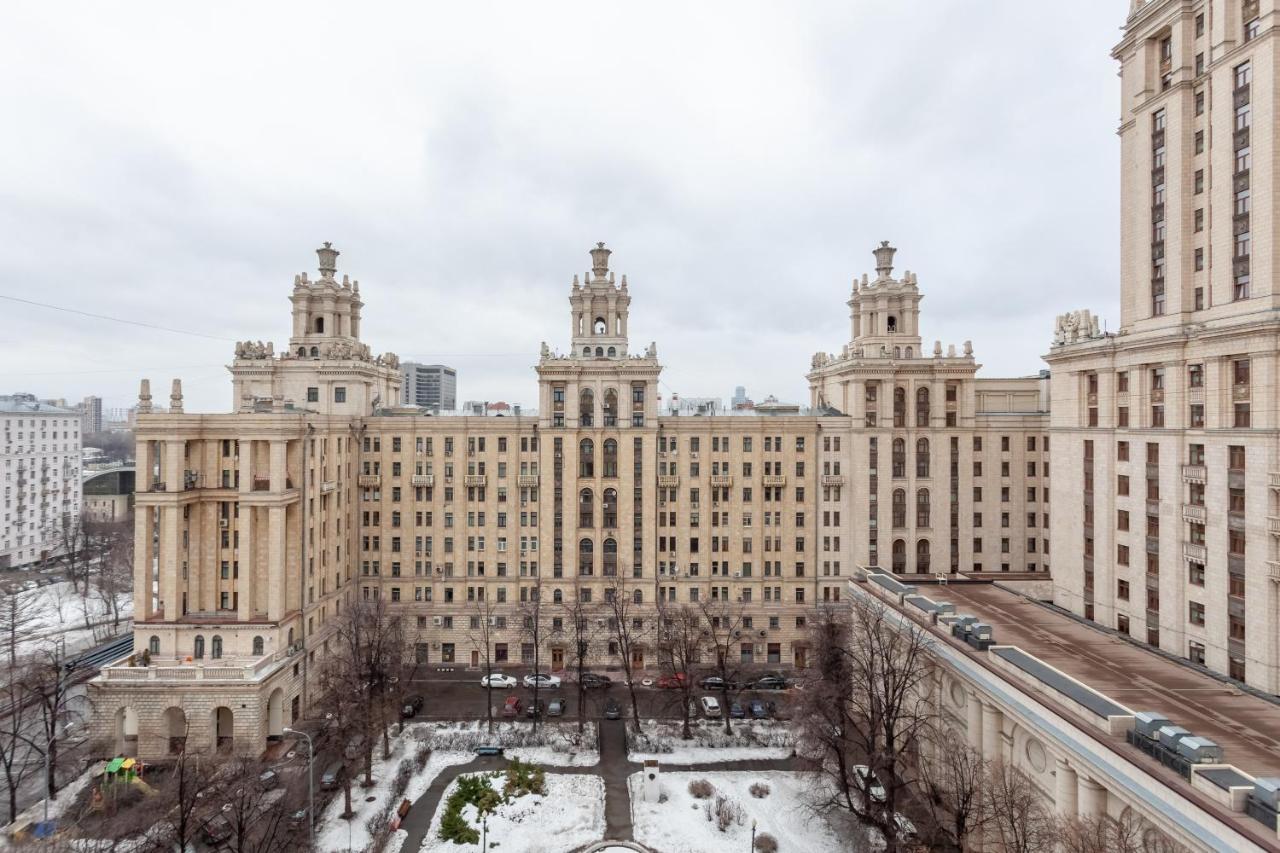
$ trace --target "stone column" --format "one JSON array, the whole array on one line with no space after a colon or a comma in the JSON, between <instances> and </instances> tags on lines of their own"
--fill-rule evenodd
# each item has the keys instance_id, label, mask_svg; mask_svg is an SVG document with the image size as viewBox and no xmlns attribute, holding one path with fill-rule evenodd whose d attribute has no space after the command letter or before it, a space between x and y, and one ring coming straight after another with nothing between
<instances>
[{"instance_id":1,"label":"stone column","mask_svg":"<svg viewBox=\"0 0 1280 853\"><path fill-rule=\"evenodd\" d=\"M1077 774L1063 757L1056 760L1055 791L1055 802L1056 812L1059 817L1066 819L1074 818L1077 814L1078 792Z\"/></svg>"},{"instance_id":2,"label":"stone column","mask_svg":"<svg viewBox=\"0 0 1280 853\"><path fill-rule=\"evenodd\" d=\"M271 440L270 445L270 464L269 473L270 483L269 487L272 492L285 491L287 482L287 458L286 454L287 442L283 440Z\"/></svg>"},{"instance_id":3,"label":"stone column","mask_svg":"<svg viewBox=\"0 0 1280 853\"><path fill-rule=\"evenodd\" d=\"M285 509L282 505L268 508L268 549L266 570L265 574L268 580L268 619L281 621L287 608L287 567L285 563Z\"/></svg>"},{"instance_id":4,"label":"stone column","mask_svg":"<svg viewBox=\"0 0 1280 853\"><path fill-rule=\"evenodd\" d=\"M988 703L982 703L982 748L984 757L990 761L1004 760L1002 735L1003 723L1003 714L995 705Z\"/></svg>"},{"instance_id":5,"label":"stone column","mask_svg":"<svg viewBox=\"0 0 1280 853\"><path fill-rule=\"evenodd\" d=\"M135 527L134 584L133 593L135 622L153 619L155 610L152 585L155 553L153 536L155 517L154 507L138 505L135 509Z\"/></svg>"},{"instance_id":6,"label":"stone column","mask_svg":"<svg viewBox=\"0 0 1280 853\"><path fill-rule=\"evenodd\" d=\"M254 507L248 504L241 504L238 522L239 545L236 551L239 567L239 575L234 585L238 594L238 618L243 621L252 619L255 611L256 554L255 544Z\"/></svg>"},{"instance_id":7,"label":"stone column","mask_svg":"<svg viewBox=\"0 0 1280 853\"><path fill-rule=\"evenodd\" d=\"M985 755L983 747L983 724L982 703L975 693L971 691L968 697L968 710L967 725L968 743L979 753Z\"/></svg>"},{"instance_id":8,"label":"stone column","mask_svg":"<svg viewBox=\"0 0 1280 853\"><path fill-rule=\"evenodd\" d=\"M160 598L163 604L165 620L170 622L178 620L182 617L179 587L180 558L179 549L179 532L180 508L174 504L160 508L159 555Z\"/></svg>"},{"instance_id":9,"label":"stone column","mask_svg":"<svg viewBox=\"0 0 1280 853\"><path fill-rule=\"evenodd\" d=\"M1079 816L1083 819L1097 819L1106 816L1108 792L1105 788L1086 776L1078 776L1078 808Z\"/></svg>"}]
</instances>

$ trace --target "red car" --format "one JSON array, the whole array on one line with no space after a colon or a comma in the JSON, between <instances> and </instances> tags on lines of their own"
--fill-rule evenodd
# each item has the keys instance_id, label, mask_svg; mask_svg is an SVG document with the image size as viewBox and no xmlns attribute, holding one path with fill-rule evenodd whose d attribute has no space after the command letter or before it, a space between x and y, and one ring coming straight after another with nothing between
<instances>
[{"instance_id":1,"label":"red car","mask_svg":"<svg viewBox=\"0 0 1280 853\"><path fill-rule=\"evenodd\" d=\"M520 715L522 708L521 699L517 696L508 696L505 701L501 714L504 717L516 717Z\"/></svg>"},{"instance_id":2,"label":"red car","mask_svg":"<svg viewBox=\"0 0 1280 853\"><path fill-rule=\"evenodd\" d=\"M688 682L688 677L686 673L675 673L677 674L660 677L656 683L656 687L666 689L677 689L682 687Z\"/></svg>"}]
</instances>

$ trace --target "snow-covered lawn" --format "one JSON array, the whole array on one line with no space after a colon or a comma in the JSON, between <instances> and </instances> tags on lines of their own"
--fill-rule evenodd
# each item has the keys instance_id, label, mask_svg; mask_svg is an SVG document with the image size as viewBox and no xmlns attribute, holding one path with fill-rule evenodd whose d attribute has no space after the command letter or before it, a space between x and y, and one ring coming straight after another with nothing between
<instances>
[{"instance_id":1,"label":"snow-covered lawn","mask_svg":"<svg viewBox=\"0 0 1280 853\"><path fill-rule=\"evenodd\" d=\"M546 774L545 779L545 795L530 794L515 798L508 804L500 805L487 820L487 842L501 853L561 853L600 839L604 833L604 784L602 778L589 774ZM455 844L439 837L440 826L448 798L458 784L455 780L444 793L420 853L481 853L481 844ZM462 813L470 824L479 829L475 806L467 806ZM494 787L501 787L500 778L493 781Z\"/></svg>"},{"instance_id":2,"label":"snow-covered lawn","mask_svg":"<svg viewBox=\"0 0 1280 853\"><path fill-rule=\"evenodd\" d=\"M679 721L647 720L641 734L637 735L628 727L628 759L636 762L654 758L665 764L681 764L758 759L777 759L789 757L793 750L793 734L786 723L777 721L732 721L733 736L725 735L722 721L697 720L692 723L693 740L681 739L682 726Z\"/></svg>"},{"instance_id":3,"label":"snow-covered lawn","mask_svg":"<svg viewBox=\"0 0 1280 853\"><path fill-rule=\"evenodd\" d=\"M498 745L504 747L506 757L551 766L590 766L599 762L597 726L589 723L582 734L578 734L576 722L542 722L534 734L530 723L510 721L495 722L494 732L490 735L485 721L468 722L441 722L419 723L412 726L414 738L427 743L433 749L470 751L480 745Z\"/></svg>"},{"instance_id":4,"label":"snow-covered lawn","mask_svg":"<svg viewBox=\"0 0 1280 853\"><path fill-rule=\"evenodd\" d=\"M407 731L392 741L391 758L383 762L380 741L374 753L373 775L374 787L362 788L357 780L352 786L352 806L354 814L349 822L341 816L345 805L344 795L340 789L321 817L317 841L319 850L346 850L349 838L352 850L365 850L371 841L367 825L369 819L386 807L400 762L405 759L412 759L419 744ZM446 767L471 761L475 757L471 752L455 751L433 751L422 771L413 773L405 792L396 799L396 803L405 798L414 801L423 794L434 780ZM393 835L391 849L398 849ZM405 833L396 833L402 843ZM374 802L366 802L366 797L375 797Z\"/></svg>"},{"instance_id":5,"label":"snow-covered lawn","mask_svg":"<svg viewBox=\"0 0 1280 853\"><path fill-rule=\"evenodd\" d=\"M132 594L122 593L116 597L120 613L120 623L118 629L111 626L110 607L98 591L91 586L88 599L81 595L69 580L16 593L24 622L22 629L25 638L19 643L19 654L30 653L51 645L54 639L65 640L67 653L86 648L101 640L129 629L132 610ZM91 625L86 629L86 616Z\"/></svg>"},{"instance_id":6,"label":"snow-covered lawn","mask_svg":"<svg viewBox=\"0 0 1280 853\"><path fill-rule=\"evenodd\" d=\"M660 790L667 797L664 803L643 802L643 774L634 774L629 778L635 839L665 853L700 853L717 850L747 850L750 846L752 821L756 821L756 835L768 833L778 840L780 853L825 853L843 848L843 842L823 821L815 817L805 806L804 793L814 782L812 774L793 772L717 772L711 773L665 772L660 775ZM723 833L714 819L708 819L707 808L715 809L718 795L725 797L734 818ZM716 790L708 799L695 799L689 792L689 782L706 779ZM749 789L755 782L769 786L770 793L762 798L753 797Z\"/></svg>"}]
</instances>

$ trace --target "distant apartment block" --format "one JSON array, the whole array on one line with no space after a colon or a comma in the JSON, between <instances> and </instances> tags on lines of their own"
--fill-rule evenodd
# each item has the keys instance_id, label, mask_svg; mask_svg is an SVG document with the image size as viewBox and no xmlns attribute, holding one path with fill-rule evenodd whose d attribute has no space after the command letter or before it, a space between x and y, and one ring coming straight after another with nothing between
<instances>
[{"instance_id":1,"label":"distant apartment block","mask_svg":"<svg viewBox=\"0 0 1280 853\"><path fill-rule=\"evenodd\" d=\"M54 556L64 527L79 516L81 505L81 444L80 419L74 411L44 404L31 394L0 395L0 487L3 491L3 517L0 526L0 569L23 566Z\"/></svg>"},{"instance_id":2,"label":"distant apartment block","mask_svg":"<svg viewBox=\"0 0 1280 853\"><path fill-rule=\"evenodd\" d=\"M401 364L401 371L403 379L401 400L405 405L416 406L436 411L453 411L457 404L456 390L457 376L455 369L444 365L406 362Z\"/></svg>"}]
</instances>

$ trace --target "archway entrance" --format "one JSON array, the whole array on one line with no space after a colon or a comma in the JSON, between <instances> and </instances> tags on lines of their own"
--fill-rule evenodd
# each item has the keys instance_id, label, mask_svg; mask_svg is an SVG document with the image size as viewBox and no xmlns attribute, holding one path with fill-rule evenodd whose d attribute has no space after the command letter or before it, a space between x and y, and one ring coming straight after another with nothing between
<instances>
[{"instance_id":1,"label":"archway entrance","mask_svg":"<svg viewBox=\"0 0 1280 853\"><path fill-rule=\"evenodd\" d=\"M168 707L164 713L164 723L167 739L167 750L169 754L178 754L184 750L187 733L187 722L185 712L179 707Z\"/></svg>"},{"instance_id":2,"label":"archway entrance","mask_svg":"<svg viewBox=\"0 0 1280 853\"><path fill-rule=\"evenodd\" d=\"M231 709L221 705L212 711L213 744L217 752L225 754L232 752L234 745L234 718Z\"/></svg>"},{"instance_id":3,"label":"archway entrance","mask_svg":"<svg viewBox=\"0 0 1280 853\"><path fill-rule=\"evenodd\" d=\"M117 710L115 717L115 742L117 755L128 756L136 756L138 741L138 718L136 712L130 707L125 706Z\"/></svg>"},{"instance_id":4,"label":"archway entrance","mask_svg":"<svg viewBox=\"0 0 1280 853\"><path fill-rule=\"evenodd\" d=\"M268 702L268 726L267 741L279 741L283 734L283 703L284 697L282 688L276 688L270 695Z\"/></svg>"}]
</instances>

